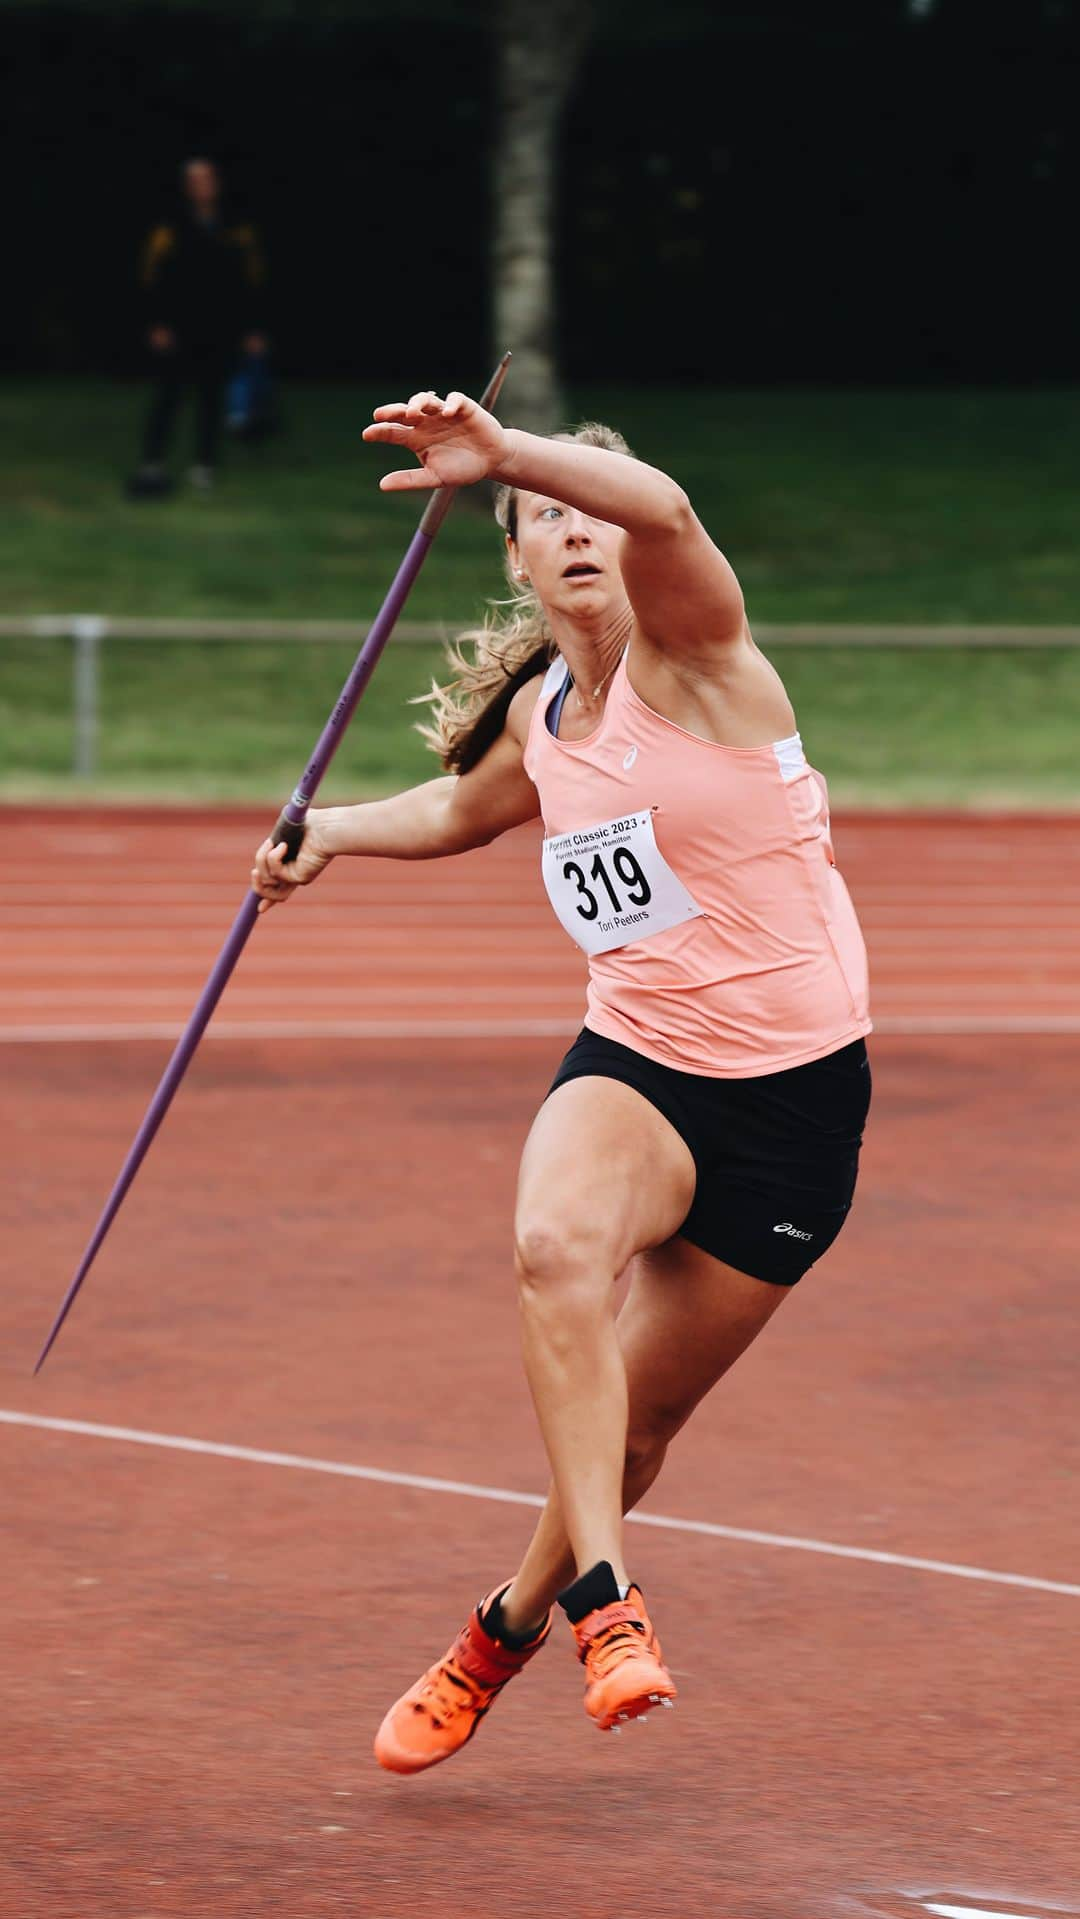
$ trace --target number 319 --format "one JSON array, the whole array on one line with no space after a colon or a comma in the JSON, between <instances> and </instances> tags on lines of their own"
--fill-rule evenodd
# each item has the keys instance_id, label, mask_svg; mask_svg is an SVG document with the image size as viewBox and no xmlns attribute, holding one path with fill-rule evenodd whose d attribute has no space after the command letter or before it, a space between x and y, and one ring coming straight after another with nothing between
<instances>
[{"instance_id":1,"label":"number 319","mask_svg":"<svg viewBox=\"0 0 1080 1919\"><path fill-rule=\"evenodd\" d=\"M641 907L651 900L651 888L637 859L627 847L618 847L611 857L611 864L626 890L628 903ZM576 862L570 861L563 865L563 878L574 880L581 898L576 907L578 914L586 921L596 920L601 909L596 894L588 887L586 874ZM587 876L604 887L614 913L619 914L627 910L614 887L601 855L596 854Z\"/></svg>"}]
</instances>

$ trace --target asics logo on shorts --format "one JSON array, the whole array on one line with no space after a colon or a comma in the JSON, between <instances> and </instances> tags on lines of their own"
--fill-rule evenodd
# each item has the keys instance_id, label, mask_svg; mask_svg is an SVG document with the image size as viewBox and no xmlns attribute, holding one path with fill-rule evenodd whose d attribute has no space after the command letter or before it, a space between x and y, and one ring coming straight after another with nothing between
<instances>
[{"instance_id":1,"label":"asics logo on shorts","mask_svg":"<svg viewBox=\"0 0 1080 1919\"><path fill-rule=\"evenodd\" d=\"M810 1233L800 1230L791 1223L786 1222L774 1225L772 1230L776 1233L781 1233L802 1241L808 1241L814 1236Z\"/></svg>"}]
</instances>

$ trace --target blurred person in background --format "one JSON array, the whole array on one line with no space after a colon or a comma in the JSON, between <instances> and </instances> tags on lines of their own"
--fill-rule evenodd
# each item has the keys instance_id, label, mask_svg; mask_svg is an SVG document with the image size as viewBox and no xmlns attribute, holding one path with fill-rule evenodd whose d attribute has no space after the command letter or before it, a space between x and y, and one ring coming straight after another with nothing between
<instances>
[{"instance_id":1,"label":"blurred person in background","mask_svg":"<svg viewBox=\"0 0 1080 1919\"><path fill-rule=\"evenodd\" d=\"M192 484L205 491L212 486L220 448L226 380L239 352L262 359L267 350L263 311L264 263L257 234L250 224L228 222L222 211L221 174L212 159L197 157L186 160L181 170L182 208L176 219L153 228L144 250L141 272L148 344L156 365L156 381L144 429L140 466L128 484L133 497L157 497L170 491L172 483L164 463L180 399L186 386L194 386L197 416L196 461L189 472Z\"/></svg>"}]
</instances>

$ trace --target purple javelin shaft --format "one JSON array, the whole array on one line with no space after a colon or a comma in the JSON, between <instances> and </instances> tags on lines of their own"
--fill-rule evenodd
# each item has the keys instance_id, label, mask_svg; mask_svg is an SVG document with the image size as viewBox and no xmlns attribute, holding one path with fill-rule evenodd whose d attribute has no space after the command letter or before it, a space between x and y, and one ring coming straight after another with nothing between
<instances>
[{"instance_id":1,"label":"purple javelin shaft","mask_svg":"<svg viewBox=\"0 0 1080 1919\"><path fill-rule=\"evenodd\" d=\"M440 489L433 497L411 541L401 565L322 732L306 770L274 829L275 845L283 837L289 840L293 858L303 838L302 831L289 834L288 827L301 828L313 799L395 625L417 575L433 542L432 520L440 524L454 496L451 489ZM436 520L435 505L441 509Z\"/></svg>"},{"instance_id":2,"label":"purple javelin shaft","mask_svg":"<svg viewBox=\"0 0 1080 1919\"><path fill-rule=\"evenodd\" d=\"M248 891L185 1030L176 1047L149 1106L37 1362L35 1373L41 1368L166 1113L256 922L259 899L253 891ZM432 543L430 537L418 528L387 596L328 721L303 778L284 814L292 824L300 824L379 658L415 578Z\"/></svg>"},{"instance_id":3,"label":"purple javelin shaft","mask_svg":"<svg viewBox=\"0 0 1080 1919\"><path fill-rule=\"evenodd\" d=\"M253 890L246 895L195 1008L155 1092L34 1368L39 1373L170 1105L255 924L260 900ZM299 784L274 829L275 841L287 837L295 853L302 839L304 818L359 700L368 683L455 493L450 487L434 492L381 608L360 651ZM497 397L509 360L506 354L480 401L489 408Z\"/></svg>"}]
</instances>

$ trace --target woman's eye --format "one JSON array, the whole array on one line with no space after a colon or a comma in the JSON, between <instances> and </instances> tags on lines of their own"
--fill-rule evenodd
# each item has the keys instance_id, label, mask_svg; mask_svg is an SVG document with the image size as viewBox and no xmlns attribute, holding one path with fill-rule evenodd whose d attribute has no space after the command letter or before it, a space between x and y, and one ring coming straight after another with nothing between
<instances>
[{"instance_id":1,"label":"woman's eye","mask_svg":"<svg viewBox=\"0 0 1080 1919\"><path fill-rule=\"evenodd\" d=\"M555 518L562 517L561 510L555 506L551 506L543 510L540 516L542 518Z\"/></svg>"}]
</instances>

